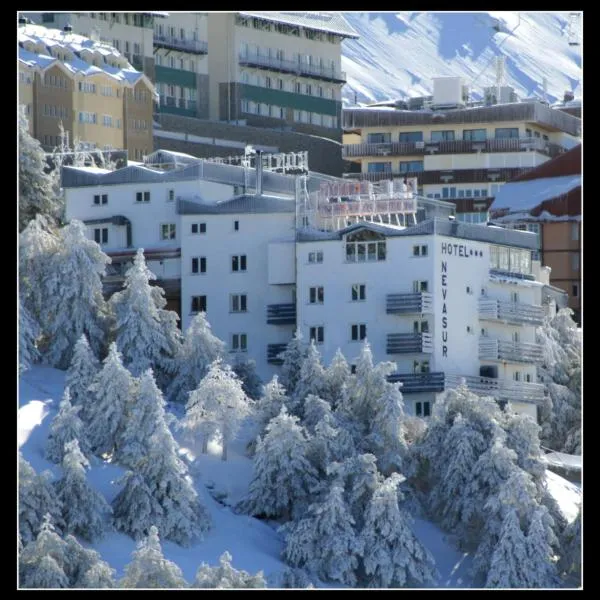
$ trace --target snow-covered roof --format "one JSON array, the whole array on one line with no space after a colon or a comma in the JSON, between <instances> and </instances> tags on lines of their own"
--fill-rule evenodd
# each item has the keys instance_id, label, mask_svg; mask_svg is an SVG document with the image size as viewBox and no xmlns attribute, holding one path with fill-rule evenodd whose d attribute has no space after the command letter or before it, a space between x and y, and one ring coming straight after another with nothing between
<instances>
[{"instance_id":1,"label":"snow-covered roof","mask_svg":"<svg viewBox=\"0 0 600 600\"><path fill-rule=\"evenodd\" d=\"M112 46L92 40L80 35L35 25L25 25L18 30L18 60L24 64L44 70L55 64L61 64L70 72L77 75L90 76L104 73L115 80L125 82L132 85L144 78L151 88L155 88L143 73L135 70L127 60ZM103 60L100 66L92 65L79 57L87 51L99 55ZM72 54L73 58L64 61L51 56L51 48L62 48ZM23 46L27 41L37 45L41 43L47 49L46 53L31 52ZM111 57L125 67L116 67L109 64L104 61Z\"/></svg>"},{"instance_id":2,"label":"snow-covered roof","mask_svg":"<svg viewBox=\"0 0 600 600\"><path fill-rule=\"evenodd\" d=\"M545 201L567 193L581 184L581 175L567 175L558 177L550 177L525 181L509 182L500 187L490 208L494 211L504 209L517 212L528 211L538 206Z\"/></svg>"},{"instance_id":3,"label":"snow-covered roof","mask_svg":"<svg viewBox=\"0 0 600 600\"><path fill-rule=\"evenodd\" d=\"M339 12L296 12L254 11L250 12L246 11L240 11L239 14L246 16L253 17L286 24L299 26L316 30L333 33L350 38L359 39L359 35Z\"/></svg>"},{"instance_id":4,"label":"snow-covered roof","mask_svg":"<svg viewBox=\"0 0 600 600\"><path fill-rule=\"evenodd\" d=\"M281 213L279 212L291 213L295 212L295 199L265 195L240 195L227 200L214 203L206 203L201 200L197 201L182 199L178 200L177 207L178 214L187 214L191 215L202 214L216 214L263 213Z\"/></svg>"}]
</instances>

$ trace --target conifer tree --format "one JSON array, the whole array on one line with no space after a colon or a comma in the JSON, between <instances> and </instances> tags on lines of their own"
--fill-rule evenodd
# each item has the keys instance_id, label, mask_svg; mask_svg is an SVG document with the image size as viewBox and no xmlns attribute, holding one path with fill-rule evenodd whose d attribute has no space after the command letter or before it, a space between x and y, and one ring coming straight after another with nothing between
<instances>
[{"instance_id":1,"label":"conifer tree","mask_svg":"<svg viewBox=\"0 0 600 600\"><path fill-rule=\"evenodd\" d=\"M567 526L563 538L564 538L558 569L560 573L564 575L569 583L574 580L578 587L581 583L582 553L581 539L582 513L581 506L579 507L578 513L574 521Z\"/></svg>"},{"instance_id":2,"label":"conifer tree","mask_svg":"<svg viewBox=\"0 0 600 600\"><path fill-rule=\"evenodd\" d=\"M242 388L247 397L254 401L258 400L260 397L262 389L262 381L258 375L256 369L256 364L254 360L242 360L238 355L232 366L232 370L242 383Z\"/></svg>"},{"instance_id":3,"label":"conifer tree","mask_svg":"<svg viewBox=\"0 0 600 600\"><path fill-rule=\"evenodd\" d=\"M348 386L351 375L351 370L344 356L338 347L331 363L325 372L325 384L322 393L323 398L328 401L335 410L342 398L344 386Z\"/></svg>"},{"instance_id":4,"label":"conifer tree","mask_svg":"<svg viewBox=\"0 0 600 600\"><path fill-rule=\"evenodd\" d=\"M549 588L556 587L558 580L556 573L556 569L553 559L553 552L550 543L550 539L548 535L548 529L544 521L544 513L548 510L544 507L537 508L532 516L526 539L526 547L529 566L527 570L527 583L528 587L537 588Z\"/></svg>"},{"instance_id":5,"label":"conifer tree","mask_svg":"<svg viewBox=\"0 0 600 600\"><path fill-rule=\"evenodd\" d=\"M37 348L37 340L41 334L40 326L23 303L23 299L20 295L19 300L19 374L30 368L32 364L39 361L40 354Z\"/></svg>"},{"instance_id":6,"label":"conifer tree","mask_svg":"<svg viewBox=\"0 0 600 600\"><path fill-rule=\"evenodd\" d=\"M279 382L278 376L274 375L270 382L263 386L263 392L257 403L256 409L258 418L259 430L262 433L271 419L277 416L280 412L283 406L288 407L289 399L286 394L286 390Z\"/></svg>"},{"instance_id":7,"label":"conifer tree","mask_svg":"<svg viewBox=\"0 0 600 600\"><path fill-rule=\"evenodd\" d=\"M304 343L301 331L297 329L292 339L288 344L285 351L279 355L283 360L280 382L284 387L290 397L294 397L297 385L300 375L300 371L307 352L306 344Z\"/></svg>"},{"instance_id":8,"label":"conifer tree","mask_svg":"<svg viewBox=\"0 0 600 600\"><path fill-rule=\"evenodd\" d=\"M100 364L90 346L86 336L83 333L75 345L72 360L68 368L65 383L69 388L71 397L71 403L75 406L81 406L81 417L84 422L88 422L86 416L89 409L92 394L89 392L89 388L100 369Z\"/></svg>"},{"instance_id":9,"label":"conifer tree","mask_svg":"<svg viewBox=\"0 0 600 600\"><path fill-rule=\"evenodd\" d=\"M294 398L295 413L299 415L303 415L304 405L304 401L308 395L312 395L319 396L325 387L325 371L321 365L320 354L316 347L314 340L311 340L300 369L298 380L295 387Z\"/></svg>"},{"instance_id":10,"label":"conifer tree","mask_svg":"<svg viewBox=\"0 0 600 600\"><path fill-rule=\"evenodd\" d=\"M231 566L232 557L228 552L224 552L219 559L219 566L212 567L205 563L201 564L196 573L195 579L191 588L233 589L262 588L267 587L262 571L259 571L255 576L243 570L238 570Z\"/></svg>"}]
</instances>

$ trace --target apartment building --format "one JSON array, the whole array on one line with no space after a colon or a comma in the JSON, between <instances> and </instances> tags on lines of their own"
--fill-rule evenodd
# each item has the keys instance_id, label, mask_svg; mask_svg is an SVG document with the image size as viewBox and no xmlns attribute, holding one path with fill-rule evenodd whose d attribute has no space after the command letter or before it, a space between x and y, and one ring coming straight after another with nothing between
<instances>
[{"instance_id":1,"label":"apartment building","mask_svg":"<svg viewBox=\"0 0 600 600\"><path fill-rule=\"evenodd\" d=\"M344 158L354 164L354 172L347 177L376 181L405 176L417 177L419 192L425 196L458 202L457 218L470 222L486 222L490 201L505 182L540 165L577 144L581 133L581 119L536 102L515 102L485 106L467 105L462 79L458 77L434 78L434 94L422 108L403 110L390 107L350 109L344 110L344 127L348 134L344 144Z\"/></svg>"},{"instance_id":2,"label":"apartment building","mask_svg":"<svg viewBox=\"0 0 600 600\"><path fill-rule=\"evenodd\" d=\"M490 215L494 222L505 227L533 231L538 235L540 260L551 269L550 283L568 294L568 305L574 312L574 319L581 324L581 296L582 274L581 249L582 204L582 181L581 144L560 156L508 182L500 191L490 208Z\"/></svg>"},{"instance_id":3,"label":"apartment building","mask_svg":"<svg viewBox=\"0 0 600 600\"><path fill-rule=\"evenodd\" d=\"M261 146L272 152L289 152L308 151L321 171L341 176L343 164L339 144L342 140L341 117L341 90L346 78L341 69L341 45L344 39L359 37L339 12L279 12L255 11L220 13L187 12L105 13L24 13L39 23L55 26L70 22L74 31L96 36L99 40L109 40L156 84L161 99L154 115L161 127L155 129L155 146L205 157L234 155L248 143Z\"/></svg>"},{"instance_id":4,"label":"apartment building","mask_svg":"<svg viewBox=\"0 0 600 600\"><path fill-rule=\"evenodd\" d=\"M19 103L24 105L29 122L30 132L48 152L60 144L60 125L64 128L71 145L77 138L91 149L110 150L128 149L129 158L139 160L152 149L154 86L144 74L134 70L124 56L113 47L73 33L66 27L62 30L20 23L18 39Z\"/></svg>"},{"instance_id":5,"label":"apartment building","mask_svg":"<svg viewBox=\"0 0 600 600\"><path fill-rule=\"evenodd\" d=\"M307 341L314 339L327 365L338 347L353 365L365 337L370 342L375 361L393 360L398 366L391 380L402 382L407 412L427 417L435 400L444 390L458 385L463 378L475 393L494 396L501 402L509 402L519 411L535 416L537 403L543 398L543 388L536 380L536 368L543 351L535 341L535 330L548 310L548 270L531 258L539 243L534 233L463 223L450 219L453 205L439 200L417 197L401 182L355 183L311 173L292 176L261 169L220 164L160 150L147 158L145 167L132 166L109 173L65 166L62 177L68 219L78 218L86 223L90 234L113 259L116 281L139 246L144 248L150 267L163 287L180 290L180 315L184 330L196 313L204 310L215 334L225 341L232 358L236 355L254 360L264 381L280 371L279 355L298 327Z\"/></svg>"}]
</instances>

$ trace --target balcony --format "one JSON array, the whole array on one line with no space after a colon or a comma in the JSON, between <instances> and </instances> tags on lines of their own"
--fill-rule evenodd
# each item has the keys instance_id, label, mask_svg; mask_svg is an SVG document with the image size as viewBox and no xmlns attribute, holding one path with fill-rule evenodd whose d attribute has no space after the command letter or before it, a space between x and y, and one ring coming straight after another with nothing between
<instances>
[{"instance_id":1,"label":"balcony","mask_svg":"<svg viewBox=\"0 0 600 600\"><path fill-rule=\"evenodd\" d=\"M445 378L445 385L446 389L450 389L458 387L462 379L472 393L483 396L492 396L502 401L511 402L517 401L522 402L538 403L542 401L544 397L544 385L539 383L521 382L493 378L474 376L448 375Z\"/></svg>"},{"instance_id":2,"label":"balcony","mask_svg":"<svg viewBox=\"0 0 600 600\"><path fill-rule=\"evenodd\" d=\"M459 154L481 152L487 153L508 152L522 152L535 151L552 158L566 151L562 146L537 138L515 138L513 139L491 139L479 141L464 140L417 142L362 143L356 144L348 144L343 146L343 158L370 156L395 156L433 154Z\"/></svg>"},{"instance_id":3,"label":"balcony","mask_svg":"<svg viewBox=\"0 0 600 600\"><path fill-rule=\"evenodd\" d=\"M267 349L267 362L270 364L280 365L283 364L283 359L279 358L278 359L278 355L286 350L288 344L268 344Z\"/></svg>"},{"instance_id":4,"label":"balcony","mask_svg":"<svg viewBox=\"0 0 600 600\"><path fill-rule=\"evenodd\" d=\"M293 302L288 304L273 304L267 306L267 324L282 325L294 325L296 322L296 306Z\"/></svg>"},{"instance_id":5,"label":"balcony","mask_svg":"<svg viewBox=\"0 0 600 600\"><path fill-rule=\"evenodd\" d=\"M399 382L403 384L401 391L404 394L408 393L429 392L444 392L444 381L445 377L443 372L431 372L429 373L404 373L396 373L389 376L388 381L392 383Z\"/></svg>"},{"instance_id":6,"label":"balcony","mask_svg":"<svg viewBox=\"0 0 600 600\"><path fill-rule=\"evenodd\" d=\"M388 334L386 350L387 354L427 353L433 353L432 335L428 333L409 333L407 334Z\"/></svg>"},{"instance_id":7,"label":"balcony","mask_svg":"<svg viewBox=\"0 0 600 600\"><path fill-rule=\"evenodd\" d=\"M200 55L204 55L208 53L208 43L204 41L180 39L169 36L159 35L155 33L153 39L153 43L154 47L176 50Z\"/></svg>"},{"instance_id":8,"label":"balcony","mask_svg":"<svg viewBox=\"0 0 600 600\"><path fill-rule=\"evenodd\" d=\"M162 112L187 116L195 116L197 104L195 100L187 100L183 98L177 98L169 96L161 96L160 101L160 107Z\"/></svg>"},{"instance_id":9,"label":"balcony","mask_svg":"<svg viewBox=\"0 0 600 600\"><path fill-rule=\"evenodd\" d=\"M541 345L536 343L502 341L485 337L479 338L479 359L495 361L525 363L533 364L542 362L543 356L543 350Z\"/></svg>"},{"instance_id":10,"label":"balcony","mask_svg":"<svg viewBox=\"0 0 600 600\"><path fill-rule=\"evenodd\" d=\"M287 73L292 73L299 76L303 76L340 83L346 83L346 74L332 67L328 67L303 63L272 57L256 55L252 56L244 55L239 55L239 64L243 66Z\"/></svg>"},{"instance_id":11,"label":"balcony","mask_svg":"<svg viewBox=\"0 0 600 600\"><path fill-rule=\"evenodd\" d=\"M544 320L545 312L543 307L521 303L503 301L491 299L481 299L479 302L479 316L480 320L502 321L508 323L519 324L542 325Z\"/></svg>"},{"instance_id":12,"label":"balcony","mask_svg":"<svg viewBox=\"0 0 600 600\"><path fill-rule=\"evenodd\" d=\"M433 298L431 293L422 293L388 294L386 300L386 314L431 314L433 311Z\"/></svg>"}]
</instances>

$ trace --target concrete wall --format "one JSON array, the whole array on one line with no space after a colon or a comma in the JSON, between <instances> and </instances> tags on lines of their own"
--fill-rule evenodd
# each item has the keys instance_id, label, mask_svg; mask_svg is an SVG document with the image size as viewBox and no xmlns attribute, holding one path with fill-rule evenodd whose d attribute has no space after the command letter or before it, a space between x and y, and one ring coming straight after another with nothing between
<instances>
[{"instance_id":1,"label":"concrete wall","mask_svg":"<svg viewBox=\"0 0 600 600\"><path fill-rule=\"evenodd\" d=\"M341 146L335 142L327 139L291 132L232 125L232 124L200 120L172 115L162 114L160 118L162 129L166 131L180 131L195 135L227 139L253 145L258 144L269 146L278 147L280 152L309 151L309 165L311 170L340 177L343 172L343 161L341 155ZM203 152L201 145L191 144L163 138L154 138L155 149L163 147L196 155L194 148L198 147L198 152ZM200 156L225 156L242 154L236 149L227 148L224 152L220 152L218 148L210 146L208 154L196 154Z\"/></svg>"}]
</instances>

